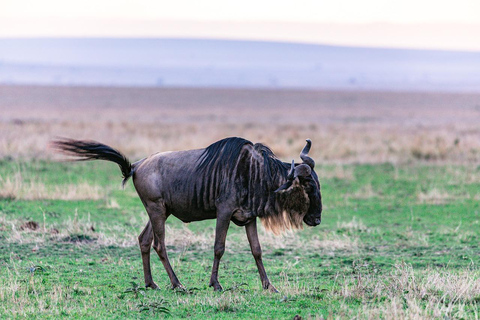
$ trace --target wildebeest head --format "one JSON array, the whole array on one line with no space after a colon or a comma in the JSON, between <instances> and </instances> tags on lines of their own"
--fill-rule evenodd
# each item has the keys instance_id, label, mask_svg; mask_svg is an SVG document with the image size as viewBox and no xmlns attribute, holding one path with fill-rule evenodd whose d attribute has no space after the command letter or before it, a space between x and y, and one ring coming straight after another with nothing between
<instances>
[{"instance_id":1,"label":"wildebeest head","mask_svg":"<svg viewBox=\"0 0 480 320\"><path fill-rule=\"evenodd\" d=\"M287 182L278 188L275 192L281 192L285 194L285 196L295 198L291 200L299 200L304 202L302 206L306 212L303 221L310 226L315 226L321 224L321 219L322 205L320 187L317 174L314 170L315 164L314 160L307 155L311 147L311 140L307 138L307 143L301 153L300 156L303 161L302 164L295 165L293 160L287 178ZM298 194L303 192L303 196Z\"/></svg>"}]
</instances>

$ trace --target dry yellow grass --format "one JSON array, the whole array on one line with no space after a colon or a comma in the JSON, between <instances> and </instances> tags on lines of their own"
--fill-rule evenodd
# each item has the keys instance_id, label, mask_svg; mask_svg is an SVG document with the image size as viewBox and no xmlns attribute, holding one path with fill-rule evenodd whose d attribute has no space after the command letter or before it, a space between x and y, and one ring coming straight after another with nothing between
<instances>
[{"instance_id":1,"label":"dry yellow grass","mask_svg":"<svg viewBox=\"0 0 480 320\"><path fill-rule=\"evenodd\" d=\"M138 231L136 227L117 224L105 223L94 225L90 220L89 214L80 216L75 212L74 218L66 220L60 223L50 223L45 216L44 221L32 224L25 220L8 217L4 214L0 212L0 228L7 232L6 242L15 243L31 244L34 251L39 249L44 243L49 241L68 242L74 242L80 244L85 243L98 246L106 246L113 245L123 247L132 247L138 245ZM132 216L132 225L142 224L145 218L142 212L138 212L138 214ZM80 235L82 238L74 238ZM173 243L170 239L168 244ZM188 238L183 238L184 242Z\"/></svg>"},{"instance_id":2,"label":"dry yellow grass","mask_svg":"<svg viewBox=\"0 0 480 320\"><path fill-rule=\"evenodd\" d=\"M371 231L363 222L362 220L354 216L352 220L350 221L337 222L337 228L341 229L345 229L350 231L354 231L367 232Z\"/></svg>"},{"instance_id":3,"label":"dry yellow grass","mask_svg":"<svg viewBox=\"0 0 480 320\"><path fill-rule=\"evenodd\" d=\"M452 194L444 190L435 187L425 192L420 191L417 196L419 203L435 204L437 205L444 204L460 199L469 199L472 197L468 193L458 194Z\"/></svg>"},{"instance_id":4,"label":"dry yellow grass","mask_svg":"<svg viewBox=\"0 0 480 320\"><path fill-rule=\"evenodd\" d=\"M446 191L442 191L436 188L434 188L426 192L419 192L418 197L419 202L423 203L434 204L442 204L446 203L450 201L451 197Z\"/></svg>"},{"instance_id":5,"label":"dry yellow grass","mask_svg":"<svg viewBox=\"0 0 480 320\"><path fill-rule=\"evenodd\" d=\"M378 303L377 306L366 305L355 314L350 311L345 303L344 316L353 319L430 319L449 318L461 319L466 317L465 303L475 303L480 291L480 282L478 270L464 270L457 272L446 271L439 269L429 269L416 272L410 264L400 263L388 274L384 275L365 270L351 277L344 277L340 282L339 292L346 300L350 298L368 299L385 297L384 303Z\"/></svg>"},{"instance_id":6,"label":"dry yellow grass","mask_svg":"<svg viewBox=\"0 0 480 320\"><path fill-rule=\"evenodd\" d=\"M312 155L319 161L332 163L430 161L478 162L480 158L480 94L406 93L364 92L248 90L214 89L100 88L37 87L0 86L0 157L29 157L50 158L54 155L47 149L48 141L57 136L99 140L120 149L133 158L140 158L158 151L200 148L227 136L242 136L248 139L267 143L282 159L297 158L306 137L313 140ZM349 176L348 172L337 169L336 174Z\"/></svg>"},{"instance_id":7,"label":"dry yellow grass","mask_svg":"<svg viewBox=\"0 0 480 320\"><path fill-rule=\"evenodd\" d=\"M8 234L6 242L31 244L33 248L51 240L60 241L68 241L70 236L81 235L90 238L89 245L104 246L112 245L124 247L138 247L138 228L133 226L142 225L145 221L144 212L139 212L132 216L130 226L118 224L102 223L94 225L90 220L89 215L75 213L74 218L65 220L61 223L50 223L47 217L34 228L28 226L28 221L12 218L0 212L0 228ZM340 235L333 231L324 232L309 238L302 237L296 232L289 232L280 236L276 236L259 226L259 239L264 249L272 250L294 248L301 248L318 252L333 253L339 250L344 250L356 253L361 245L358 234L346 235ZM172 228L167 225L166 236L166 244L171 251L183 252L190 251L210 251L214 242L215 237L214 228L209 228L201 232L194 232L185 225L181 228ZM246 236L243 232L234 232L227 237L226 250L231 254L250 250Z\"/></svg>"}]
</instances>

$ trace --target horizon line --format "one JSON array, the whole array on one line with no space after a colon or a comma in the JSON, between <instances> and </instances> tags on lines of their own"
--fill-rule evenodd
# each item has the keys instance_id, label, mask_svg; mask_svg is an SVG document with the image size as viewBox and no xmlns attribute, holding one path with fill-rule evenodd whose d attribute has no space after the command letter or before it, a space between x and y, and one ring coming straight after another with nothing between
<instances>
[{"instance_id":1,"label":"horizon line","mask_svg":"<svg viewBox=\"0 0 480 320\"><path fill-rule=\"evenodd\" d=\"M0 40L68 40L151 40L175 40L198 41L238 42L281 44L288 44L306 46L312 46L359 49L393 50L406 51L420 51L445 52L468 53L480 53L480 49L456 49L434 48L427 48L396 46L359 45L324 43L305 41L268 39L264 40L260 39L242 38L201 37L192 36L188 37L151 36L124 36L120 35L104 36L80 36L76 35L70 36L14 36L4 36L0 35Z\"/></svg>"},{"instance_id":2,"label":"horizon line","mask_svg":"<svg viewBox=\"0 0 480 320\"><path fill-rule=\"evenodd\" d=\"M401 23L383 22L361 23L340 23L280 22L250 20L246 21L155 20L141 21L130 19L83 19L83 24L79 25L77 21L70 21L65 18L61 18L48 23L42 19L33 19L34 24L30 18L28 25L23 24L21 20L6 19L0 22L0 38L153 38L219 39L224 40L279 42L353 47L396 48L400 49L454 51L476 52L480 51L480 23L435 22L423 23ZM34 30L32 25L37 26Z\"/></svg>"}]
</instances>

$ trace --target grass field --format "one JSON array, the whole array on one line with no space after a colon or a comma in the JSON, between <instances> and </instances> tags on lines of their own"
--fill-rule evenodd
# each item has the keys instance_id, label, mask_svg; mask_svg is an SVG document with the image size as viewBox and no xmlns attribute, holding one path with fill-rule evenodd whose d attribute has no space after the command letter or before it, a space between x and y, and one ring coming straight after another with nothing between
<instances>
[{"instance_id":1,"label":"grass field","mask_svg":"<svg viewBox=\"0 0 480 320\"><path fill-rule=\"evenodd\" d=\"M0 86L0 318L131 318L238 318L293 319L296 314L306 319L479 319L480 310L480 95L473 94L178 89L18 87ZM242 136L255 142L265 142L284 161L297 160L306 138L313 140L312 152L321 184L324 209L320 226L277 237L260 230L266 271L280 294L263 292L256 267L243 229L232 224L227 237L227 250L220 265L219 280L225 290L219 294L208 287L213 258L214 220L184 224L174 218L167 220L167 249L174 269L187 290L171 291L168 278L156 254L152 252L153 276L160 290L144 290L141 258L136 239L148 219L130 181L122 191L120 170L114 164L99 162L80 163L58 162L46 144L56 136L98 140L116 147L135 160L157 151L178 150L203 147L225 136Z\"/></svg>"},{"instance_id":2,"label":"grass field","mask_svg":"<svg viewBox=\"0 0 480 320\"><path fill-rule=\"evenodd\" d=\"M292 318L297 314L307 319L336 318L478 318L480 301L480 227L480 167L439 165L330 165L317 167L321 179L325 210L322 225L279 237L260 232L267 272L280 294L264 293L242 228L231 226L227 240L227 251L221 264L220 280L226 290L221 293L213 292L208 283L213 255L214 220L184 224L173 218L168 221L167 241L169 254L176 271L188 291L171 291L165 271L157 258L153 259L154 278L161 290L144 290L140 253L135 241L147 218L131 184L120 191L120 176L115 165L103 163L54 163L42 161L5 161L1 162L0 215L0 317L53 318L60 316L90 318L141 318L169 316L197 318Z\"/></svg>"}]
</instances>

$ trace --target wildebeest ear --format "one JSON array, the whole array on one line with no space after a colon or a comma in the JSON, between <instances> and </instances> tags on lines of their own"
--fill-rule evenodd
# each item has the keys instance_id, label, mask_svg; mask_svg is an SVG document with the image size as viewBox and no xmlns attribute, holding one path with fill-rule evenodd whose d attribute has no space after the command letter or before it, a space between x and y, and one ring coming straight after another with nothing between
<instances>
[{"instance_id":1,"label":"wildebeest ear","mask_svg":"<svg viewBox=\"0 0 480 320\"><path fill-rule=\"evenodd\" d=\"M273 192L277 193L277 192L285 190L291 187L293 183L293 180L288 180L286 183L281 186L276 190Z\"/></svg>"},{"instance_id":2,"label":"wildebeest ear","mask_svg":"<svg viewBox=\"0 0 480 320\"><path fill-rule=\"evenodd\" d=\"M311 175L311 170L312 170L310 166L306 164L300 164L302 165L298 165L295 169L295 172L294 177L306 177L310 175Z\"/></svg>"}]
</instances>

